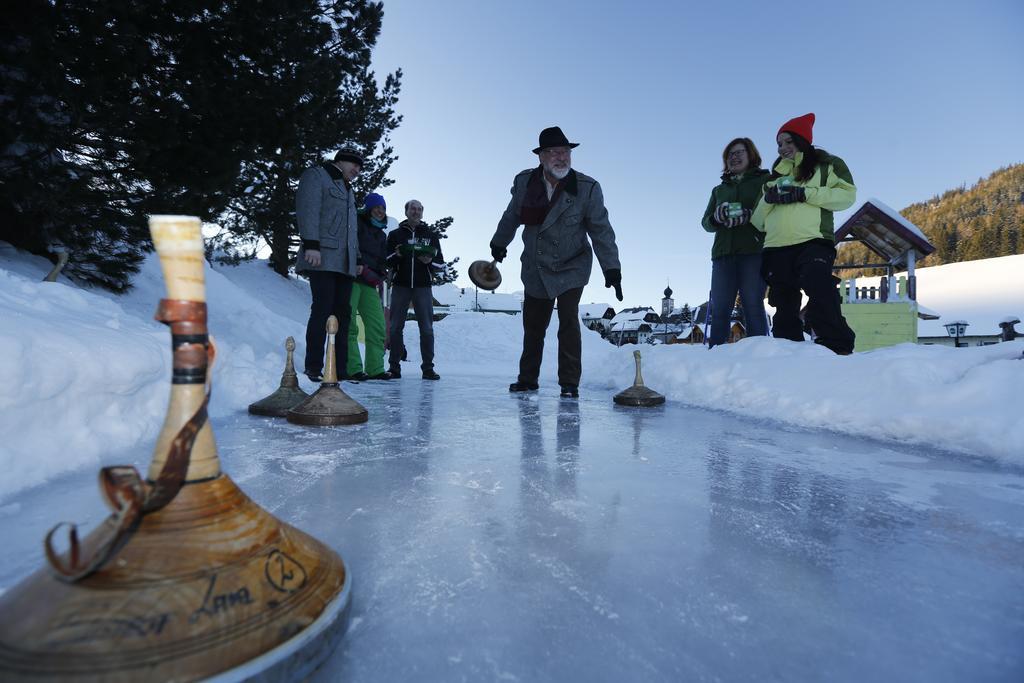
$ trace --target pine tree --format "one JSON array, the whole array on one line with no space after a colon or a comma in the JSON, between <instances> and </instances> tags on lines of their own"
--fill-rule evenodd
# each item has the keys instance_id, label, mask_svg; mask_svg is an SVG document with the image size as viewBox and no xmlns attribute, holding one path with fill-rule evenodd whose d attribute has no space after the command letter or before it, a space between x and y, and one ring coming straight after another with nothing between
<instances>
[{"instance_id":1,"label":"pine tree","mask_svg":"<svg viewBox=\"0 0 1024 683\"><path fill-rule=\"evenodd\" d=\"M229 230L222 246L246 256L262 238L272 246L280 272L286 272L294 229L294 185L299 174L325 151L349 141L376 155L367 165L361 183L367 187L382 186L394 155L386 136L401 120L393 113L401 73L388 76L380 92L367 65L382 21L382 3L363 0L292 0L288 2L164 0L136 3L125 0L64 0L58 5L42 0L28 0L2 29L4 66L0 71L0 120L5 124L0 143L0 168L10 179L0 193L0 238L40 254L61 243L72 252L66 273L117 290L124 290L149 244L144 218L151 213L186 213L210 222L222 216Z\"/></svg>"},{"instance_id":2,"label":"pine tree","mask_svg":"<svg viewBox=\"0 0 1024 683\"><path fill-rule=\"evenodd\" d=\"M240 24L232 65L252 83L246 116L251 153L234 180L231 200L219 221L227 230L223 247L235 257L253 254L261 242L269 246L271 267L286 276L299 244L295 219L295 192L299 176L307 167L321 162L328 153L349 142L362 150L366 163L353 188L358 196L392 183L385 176L396 157L388 139L402 119L393 112L400 89L401 70L387 76L379 89L373 72L369 70L371 50L380 32L383 13L381 4L359 0L325 2L296 0L286 8L276 3L247 5L235 20ZM286 39L280 39L279 27L290 26Z\"/></svg>"},{"instance_id":3,"label":"pine tree","mask_svg":"<svg viewBox=\"0 0 1024 683\"><path fill-rule=\"evenodd\" d=\"M137 211L137 201L146 189L142 178L131 168L123 134L129 108L127 88L148 67L150 46L133 35L133 5L126 3L63 2L59 8L43 0L31 0L7 15L2 35L3 67L0 72L0 120L4 123L0 147L0 171L5 175L0 197L0 238L31 252L49 256L61 249L70 252L66 275L119 292L127 289L148 245L143 215Z\"/></svg>"},{"instance_id":4,"label":"pine tree","mask_svg":"<svg viewBox=\"0 0 1024 683\"><path fill-rule=\"evenodd\" d=\"M1024 227L1024 163L998 170L969 188L965 185L948 191L925 202L914 204L900 211L902 215L921 229L937 250L921 265L936 265L966 260L981 259L1024 252L1024 241L1020 238ZM840 246L841 256L837 262L848 263L878 262L878 257L861 244L849 243ZM883 271L867 269L858 272L873 275Z\"/></svg>"},{"instance_id":5,"label":"pine tree","mask_svg":"<svg viewBox=\"0 0 1024 683\"><path fill-rule=\"evenodd\" d=\"M460 257L454 259L446 262L444 270L440 273L434 275L433 284L438 285L457 281L458 272L453 266L460 261ZM429 229L436 233L440 239L447 239L447 230L455 220L450 216L446 216L433 223L428 225Z\"/></svg>"}]
</instances>

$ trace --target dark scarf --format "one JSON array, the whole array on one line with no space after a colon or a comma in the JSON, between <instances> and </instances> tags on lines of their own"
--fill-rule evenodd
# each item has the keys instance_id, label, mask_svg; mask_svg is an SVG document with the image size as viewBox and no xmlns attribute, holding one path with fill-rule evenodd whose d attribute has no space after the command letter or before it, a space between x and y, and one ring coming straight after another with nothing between
<instances>
[{"instance_id":1,"label":"dark scarf","mask_svg":"<svg viewBox=\"0 0 1024 683\"><path fill-rule=\"evenodd\" d=\"M532 172L527 182L526 191L519 215L520 222L525 225L539 225L543 223L549 211L555 205L571 175L574 181L574 172L570 170L570 175L557 183L549 201L543 175L543 167L541 166Z\"/></svg>"},{"instance_id":2,"label":"dark scarf","mask_svg":"<svg viewBox=\"0 0 1024 683\"><path fill-rule=\"evenodd\" d=\"M343 180L346 188L351 189L351 185L334 163L326 162L322 164L323 167L334 181Z\"/></svg>"}]
</instances>

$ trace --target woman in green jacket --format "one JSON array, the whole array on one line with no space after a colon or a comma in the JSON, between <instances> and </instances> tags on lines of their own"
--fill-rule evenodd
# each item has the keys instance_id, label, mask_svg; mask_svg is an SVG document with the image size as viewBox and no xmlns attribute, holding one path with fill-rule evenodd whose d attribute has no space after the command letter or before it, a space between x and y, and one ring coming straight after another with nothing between
<instances>
[{"instance_id":1,"label":"woman in green jacket","mask_svg":"<svg viewBox=\"0 0 1024 683\"><path fill-rule=\"evenodd\" d=\"M765 233L762 271L770 288L768 302L777 309L773 319L773 336L803 342L803 324L800 317L801 290L807 295L806 320L814 334L814 341L843 356L853 352L855 335L843 316L832 268L836 259L833 212L849 208L855 201L856 191L850 171L843 160L811 145L815 115L810 113L786 122L777 133L779 156L751 220L754 226Z\"/></svg>"},{"instance_id":2,"label":"woman in green jacket","mask_svg":"<svg viewBox=\"0 0 1024 683\"><path fill-rule=\"evenodd\" d=\"M722 182L714 188L702 221L703 229L716 235L712 249L711 330L708 342L709 348L726 342L729 335L732 310L738 293L743 307L747 336L762 336L767 334L767 321L763 304L765 284L761 274L762 234L751 225L750 219L769 174L766 170L760 168L761 158L753 142L748 138L736 138L725 147L722 154L723 165Z\"/></svg>"}]
</instances>

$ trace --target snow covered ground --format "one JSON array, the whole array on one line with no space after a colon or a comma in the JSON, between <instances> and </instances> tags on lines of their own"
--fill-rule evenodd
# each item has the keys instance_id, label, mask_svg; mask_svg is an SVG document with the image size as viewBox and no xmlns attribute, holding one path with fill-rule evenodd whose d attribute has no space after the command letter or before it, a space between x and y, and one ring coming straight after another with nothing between
<instances>
[{"instance_id":1,"label":"snow covered ground","mask_svg":"<svg viewBox=\"0 0 1024 683\"><path fill-rule=\"evenodd\" d=\"M983 335L999 335L999 322L1010 316L1024 320L1024 254L980 260L946 264L917 270L918 302L940 315L938 320L924 320L919 322L919 337L934 336L948 336L943 324L963 318L969 323L968 334ZM1020 332L1024 330L1019 324L1016 329Z\"/></svg>"},{"instance_id":2,"label":"snow covered ground","mask_svg":"<svg viewBox=\"0 0 1024 683\"><path fill-rule=\"evenodd\" d=\"M147 259L131 293L123 297L79 288L68 282L43 283L50 263L0 244L0 434L0 499L73 469L99 464L105 454L132 451L143 466L162 421L168 395L169 347L167 330L151 318L165 291L156 259ZM709 350L681 345L643 347L645 380L672 401L800 427L817 428L952 451L1013 465L1024 465L1024 419L1016 401L1024 384L1024 342L965 349L906 345L840 358L817 346L760 338ZM238 413L276 388L283 368L283 338L294 335L301 348L308 309L308 287L300 280L283 280L261 262L207 269L210 327L218 346L211 411L214 420ZM515 316L464 312L436 323L436 365L446 385L468 376L491 377L492 390L500 393L515 377L521 340L521 321ZM615 348L585 329L583 393L608 397L632 383L634 347ZM554 319L541 379L550 391L556 386ZM414 376L418 351L416 325L405 328Z\"/></svg>"}]
</instances>

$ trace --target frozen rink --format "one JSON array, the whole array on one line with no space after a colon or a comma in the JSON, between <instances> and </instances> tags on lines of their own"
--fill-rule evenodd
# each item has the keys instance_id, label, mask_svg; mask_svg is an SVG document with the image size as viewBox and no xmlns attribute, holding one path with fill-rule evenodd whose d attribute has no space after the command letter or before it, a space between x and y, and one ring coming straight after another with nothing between
<instances>
[{"instance_id":1,"label":"frozen rink","mask_svg":"<svg viewBox=\"0 0 1024 683\"><path fill-rule=\"evenodd\" d=\"M551 383L529 397L512 395L495 379L448 375L439 383L423 382L410 364L402 381L342 385L371 411L369 424L309 430L277 420L238 414L213 420L224 468L258 503L338 549L354 576L351 627L338 650L315 681L480 680L536 681L825 680L1020 681L1024 675L1024 472L1013 466L816 431L806 431L670 403L656 409L616 408L607 394L584 388L580 401L561 400ZM105 516L92 469L85 469L14 496L0 505L0 587L7 589L42 563L42 536L55 522L69 518L90 529ZM149 453L105 457L103 462L148 461Z\"/></svg>"}]
</instances>

